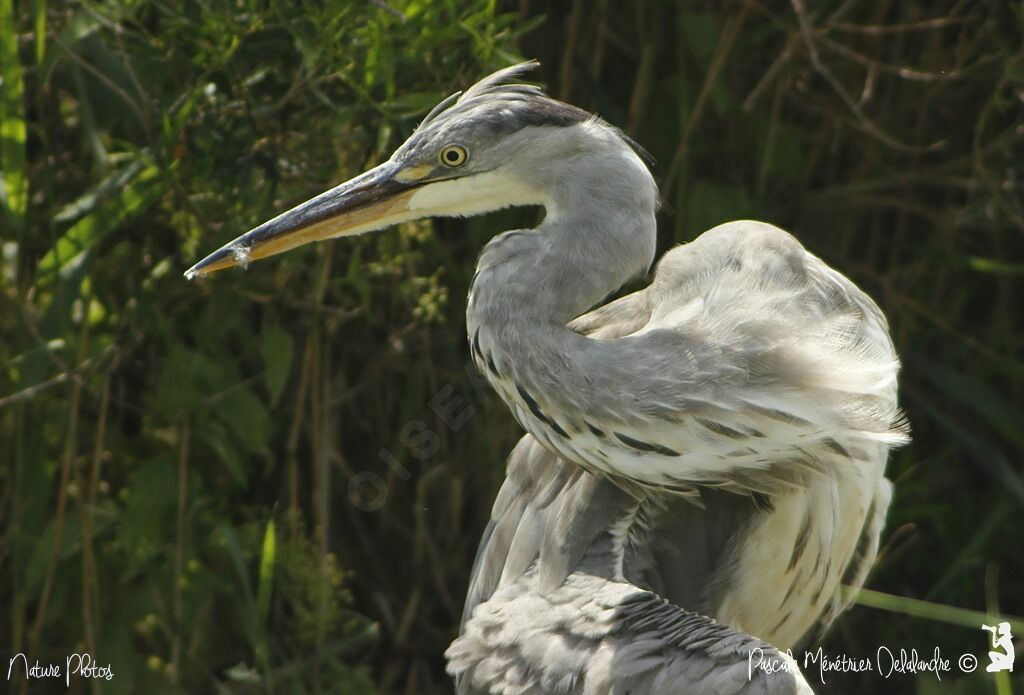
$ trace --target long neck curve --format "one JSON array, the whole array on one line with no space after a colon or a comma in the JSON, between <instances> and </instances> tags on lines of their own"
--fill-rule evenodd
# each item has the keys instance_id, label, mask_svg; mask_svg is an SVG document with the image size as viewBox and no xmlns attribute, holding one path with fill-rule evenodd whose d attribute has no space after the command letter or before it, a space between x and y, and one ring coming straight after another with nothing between
<instances>
[{"instance_id":1,"label":"long neck curve","mask_svg":"<svg viewBox=\"0 0 1024 695\"><path fill-rule=\"evenodd\" d=\"M651 175L636 153L609 127L589 123L573 128L563 157L530 170L533 185L545 193L545 219L535 230L507 232L492 239L481 252L468 309L470 323L506 322L513 318L536 322L553 321L562 326L650 267L655 252L657 189Z\"/></svg>"},{"instance_id":2,"label":"long neck curve","mask_svg":"<svg viewBox=\"0 0 1024 695\"><path fill-rule=\"evenodd\" d=\"M467 327L475 359L507 402L511 395L501 385L513 384L511 397L521 386L550 401L559 398L559 393L571 392L581 379L587 379L587 343L596 342L572 332L565 325L630 280L648 270L655 252L657 188L646 166L613 129L589 123L573 136L592 139L567 148L566 156L533 171L534 184L546 193L546 219L534 230L507 232L496 237L482 251L467 305Z\"/></svg>"}]
</instances>

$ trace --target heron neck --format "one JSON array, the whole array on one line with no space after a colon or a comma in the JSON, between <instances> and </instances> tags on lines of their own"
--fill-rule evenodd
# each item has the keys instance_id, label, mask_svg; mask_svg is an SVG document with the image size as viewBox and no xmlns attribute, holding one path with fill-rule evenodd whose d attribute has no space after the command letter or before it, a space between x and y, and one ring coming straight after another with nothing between
<instances>
[{"instance_id":1,"label":"heron neck","mask_svg":"<svg viewBox=\"0 0 1024 695\"><path fill-rule=\"evenodd\" d=\"M585 211L569 215L558 213L551 215L535 230L516 230L499 235L486 246L480 257L470 296L468 311L470 322L491 327L512 323L536 328L543 324L561 326L594 306L649 267L654 243L653 219L643 220L620 214L597 217Z\"/></svg>"},{"instance_id":2,"label":"heron neck","mask_svg":"<svg viewBox=\"0 0 1024 695\"><path fill-rule=\"evenodd\" d=\"M598 162L585 162L572 168L582 173L571 178L555 174L545 186L550 196L544 221L534 230L517 230L496 236L482 251L471 291L468 312L470 323L492 327L513 324L520 328L543 325L562 326L594 306L630 280L646 272L653 261L656 239L656 188L647 169L637 160L634 167L623 167L606 157Z\"/></svg>"},{"instance_id":3,"label":"heron neck","mask_svg":"<svg viewBox=\"0 0 1024 695\"><path fill-rule=\"evenodd\" d=\"M482 252L467 305L467 325L476 360L491 381L510 380L554 399L574 390L574 382L587 379L595 342L566 328L568 322L596 305L629 280L647 271L653 259L656 237L656 189L645 167L640 168L604 170L594 165L573 181L572 188L553 182L546 190L553 192L545 220L534 230L508 232L494 238ZM506 401L510 397L499 388Z\"/></svg>"}]
</instances>

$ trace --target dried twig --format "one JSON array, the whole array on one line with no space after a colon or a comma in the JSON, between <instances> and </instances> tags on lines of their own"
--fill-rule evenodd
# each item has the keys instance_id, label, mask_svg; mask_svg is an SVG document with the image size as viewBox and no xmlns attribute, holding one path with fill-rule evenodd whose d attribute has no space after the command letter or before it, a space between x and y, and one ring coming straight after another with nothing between
<instances>
[{"instance_id":1,"label":"dried twig","mask_svg":"<svg viewBox=\"0 0 1024 695\"><path fill-rule=\"evenodd\" d=\"M829 22L827 28L850 33L856 33L875 36L887 35L918 31L923 31L941 29L962 24L966 21L966 18L948 17L941 17L922 21L891 25L859 25L842 22Z\"/></svg>"},{"instance_id":2,"label":"dried twig","mask_svg":"<svg viewBox=\"0 0 1024 695\"><path fill-rule=\"evenodd\" d=\"M892 65L874 59L857 52L837 42L819 34L822 44L839 54L871 69L895 74L905 79L923 82L933 82L958 79L964 77L964 71L959 69L940 72L928 72L900 66Z\"/></svg>"},{"instance_id":3,"label":"dried twig","mask_svg":"<svg viewBox=\"0 0 1024 695\"><path fill-rule=\"evenodd\" d=\"M790 61L800 40L800 35L799 31L793 31L789 36L783 49L778 55L755 86L744 100L742 106L743 111L749 113L764 92L776 79L782 70Z\"/></svg>"},{"instance_id":4,"label":"dried twig","mask_svg":"<svg viewBox=\"0 0 1024 695\"><path fill-rule=\"evenodd\" d=\"M72 369L68 368L51 378L12 394L0 398L0 410L14 404L31 400L42 392L71 380L78 384L82 384L85 376L96 371L102 365L106 362L107 358L114 355L118 349L116 345L108 345L99 355L84 360Z\"/></svg>"},{"instance_id":5,"label":"dried twig","mask_svg":"<svg viewBox=\"0 0 1024 695\"><path fill-rule=\"evenodd\" d=\"M117 95L131 108L145 132L149 132L148 121L142 108L130 94L99 69L87 61L63 42L58 35L53 35L53 40L75 63L88 72L96 79Z\"/></svg>"},{"instance_id":6,"label":"dried twig","mask_svg":"<svg viewBox=\"0 0 1024 695\"><path fill-rule=\"evenodd\" d=\"M917 154L936 151L944 147L944 140L925 146L907 145L882 129L869 118L858 103L850 95L839 81L824 64L821 60L816 46L814 32L811 27L802 0L791 0L812 65L817 73L828 83L855 117L858 125L865 131L890 148L903 152Z\"/></svg>"}]
</instances>

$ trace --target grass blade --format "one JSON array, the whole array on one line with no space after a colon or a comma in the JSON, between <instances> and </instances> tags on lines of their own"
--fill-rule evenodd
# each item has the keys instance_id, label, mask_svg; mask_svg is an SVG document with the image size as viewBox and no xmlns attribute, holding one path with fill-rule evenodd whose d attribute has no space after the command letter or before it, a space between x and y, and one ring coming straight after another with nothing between
<instances>
[{"instance_id":1,"label":"grass blade","mask_svg":"<svg viewBox=\"0 0 1024 695\"><path fill-rule=\"evenodd\" d=\"M33 0L33 21L36 65L41 66L45 57L46 43L46 0Z\"/></svg>"},{"instance_id":2,"label":"grass blade","mask_svg":"<svg viewBox=\"0 0 1024 695\"><path fill-rule=\"evenodd\" d=\"M272 518L267 525L262 546L262 553L259 574L259 581L257 595L257 612L261 625L265 624L269 613L270 598L272 589L276 552L276 541L275 524Z\"/></svg>"},{"instance_id":3,"label":"grass blade","mask_svg":"<svg viewBox=\"0 0 1024 695\"><path fill-rule=\"evenodd\" d=\"M986 612L960 608L861 588L855 597L855 602L859 605L939 622L943 622L969 628L978 629L988 621L992 621L992 616ZM1009 622L1013 631L1024 633L1024 618L1002 615L999 619Z\"/></svg>"},{"instance_id":4,"label":"grass blade","mask_svg":"<svg viewBox=\"0 0 1024 695\"><path fill-rule=\"evenodd\" d=\"M274 519L269 519L263 539L261 558L259 570L259 580L257 592L256 607L258 624L256 628L256 635L257 641L255 648L257 661L265 673L269 671L269 658L266 640L266 630L271 598L276 552L276 536Z\"/></svg>"},{"instance_id":5,"label":"grass blade","mask_svg":"<svg viewBox=\"0 0 1024 695\"><path fill-rule=\"evenodd\" d=\"M50 274L65 266L74 258L91 247L132 215L144 211L159 199L164 187L160 170L155 166L148 166L117 195L103 202L91 213L82 218L66 232L40 262L38 268L40 275Z\"/></svg>"},{"instance_id":6,"label":"grass blade","mask_svg":"<svg viewBox=\"0 0 1024 695\"><path fill-rule=\"evenodd\" d=\"M12 1L6 0L0 4L0 168L3 174L0 187L0 199L13 225L20 227L27 208L28 194L28 181L26 173L26 129L23 99L23 83L21 66L18 53L16 26Z\"/></svg>"}]
</instances>

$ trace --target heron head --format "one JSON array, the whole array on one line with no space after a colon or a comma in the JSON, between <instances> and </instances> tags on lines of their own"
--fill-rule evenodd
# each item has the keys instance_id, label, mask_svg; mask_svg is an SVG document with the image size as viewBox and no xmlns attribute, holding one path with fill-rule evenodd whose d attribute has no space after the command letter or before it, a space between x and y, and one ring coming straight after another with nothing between
<instances>
[{"instance_id":1,"label":"heron head","mask_svg":"<svg viewBox=\"0 0 1024 695\"><path fill-rule=\"evenodd\" d=\"M572 138L549 137L560 130L593 120L589 113L546 96L539 88L512 81L537 63L527 62L498 71L478 82L464 93L455 94L438 104L388 161L269 220L212 253L185 273L190 278L283 252L309 242L381 229L400 222L432 216L468 216L512 206L547 204L547 191L535 173L572 152Z\"/></svg>"}]
</instances>

